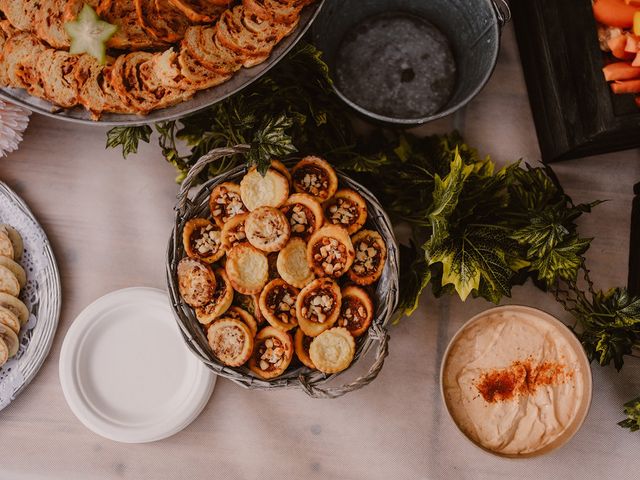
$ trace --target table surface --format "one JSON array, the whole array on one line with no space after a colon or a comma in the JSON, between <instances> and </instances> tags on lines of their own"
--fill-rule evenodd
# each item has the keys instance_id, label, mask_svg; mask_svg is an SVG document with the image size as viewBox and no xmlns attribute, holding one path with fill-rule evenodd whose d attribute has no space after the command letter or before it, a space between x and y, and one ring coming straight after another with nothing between
<instances>
[{"instance_id":1,"label":"table surface","mask_svg":"<svg viewBox=\"0 0 640 480\"><path fill-rule=\"evenodd\" d=\"M336 400L315 400L298 391L257 392L243 389L221 378L207 407L188 428L167 440L141 445L117 444L91 433L74 416L64 400L57 374L61 343L74 318L93 300L112 290L133 286L165 287L164 264L166 243L172 224L172 209L177 190L173 168L164 161L156 145L144 145L139 154L124 161L118 151L104 150L106 128L76 125L34 115L19 151L0 161L0 177L26 200L48 234L58 259L63 287L63 302L59 328L50 355L34 381L0 416L0 479L159 479L180 477L217 479L290 478L382 479L489 478L638 478L640 433L633 434L615 425L623 417L621 404L640 393L640 360L628 359L622 372L593 365L594 395L590 413L583 427L567 446L543 457L525 460L506 460L483 453L461 436L446 414L439 394L438 377L443 350L458 327L470 316L491 306L483 300L438 299L426 293L416 314L391 329L390 354L378 379L366 388ZM553 165L561 181L574 200L609 199L579 224L583 235L596 237L587 256L597 285L602 288L626 284L632 184L640 179L640 151L634 150ZM471 144L500 163L516 160L539 161L539 152L512 26L505 29L498 66L488 85L473 102L455 116L418 129L419 133L446 132L456 126ZM516 288L508 302L536 306L570 320L553 299L529 284Z\"/></svg>"}]
</instances>

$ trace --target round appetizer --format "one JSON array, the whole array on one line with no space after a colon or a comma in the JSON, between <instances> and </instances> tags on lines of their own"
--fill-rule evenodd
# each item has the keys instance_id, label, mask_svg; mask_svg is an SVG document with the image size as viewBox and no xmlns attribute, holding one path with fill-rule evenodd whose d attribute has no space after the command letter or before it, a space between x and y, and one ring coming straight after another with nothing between
<instances>
[{"instance_id":1,"label":"round appetizer","mask_svg":"<svg viewBox=\"0 0 640 480\"><path fill-rule=\"evenodd\" d=\"M228 277L234 289L239 292L245 294L259 294L268 280L268 260L264 253L248 243L243 243L234 247L228 252L225 266Z\"/></svg>"},{"instance_id":2,"label":"round appetizer","mask_svg":"<svg viewBox=\"0 0 640 480\"><path fill-rule=\"evenodd\" d=\"M346 328L354 337L358 337L365 333L369 327L372 321L374 312L373 309L373 304L368 294L362 288L355 286L348 286L342 289L342 301L340 315L336 324L338 326Z\"/></svg>"},{"instance_id":3,"label":"round appetizer","mask_svg":"<svg viewBox=\"0 0 640 480\"><path fill-rule=\"evenodd\" d=\"M0 292L8 293L13 296L18 296L20 291L20 285L14 273L6 267L0 265Z\"/></svg>"},{"instance_id":4,"label":"round appetizer","mask_svg":"<svg viewBox=\"0 0 640 480\"><path fill-rule=\"evenodd\" d=\"M456 333L445 353L441 374L441 388L448 412L462 432L475 443L488 450L503 455L511 456L532 454L543 449L547 451L568 440L581 424L587 412L591 395L591 374L587 357L578 339L564 324L544 312L532 308L519 306L502 306L482 312L468 322Z\"/></svg>"},{"instance_id":5,"label":"round appetizer","mask_svg":"<svg viewBox=\"0 0 640 480\"><path fill-rule=\"evenodd\" d=\"M255 374L264 379L269 379L274 378L282 374L288 367L291 361L293 354L293 341L289 334L271 326L263 328L256 336L255 341L255 348L249 362L249 367Z\"/></svg>"},{"instance_id":6,"label":"round appetizer","mask_svg":"<svg viewBox=\"0 0 640 480\"><path fill-rule=\"evenodd\" d=\"M293 237L287 244L278 254L277 261L277 269L280 276L283 279L289 284L297 288L303 288L316 278L307 260L307 245L305 241L298 237Z\"/></svg>"},{"instance_id":7,"label":"round appetizer","mask_svg":"<svg viewBox=\"0 0 640 480\"><path fill-rule=\"evenodd\" d=\"M289 239L291 232L290 225L285 216L279 209L265 206L254 209L247 217L245 223L245 233L249 242L255 247L266 252L275 252L281 250L286 244Z\"/></svg>"},{"instance_id":8,"label":"round appetizer","mask_svg":"<svg viewBox=\"0 0 640 480\"><path fill-rule=\"evenodd\" d=\"M288 284L283 279L275 279L267 284L260 295L259 302L260 309L264 317L272 326L282 330L287 331L297 326L296 307L296 301L299 290Z\"/></svg>"},{"instance_id":9,"label":"round appetizer","mask_svg":"<svg viewBox=\"0 0 640 480\"><path fill-rule=\"evenodd\" d=\"M0 256L6 257L14 260L14 250L13 245L9 237L8 233L5 228L0 228Z\"/></svg>"},{"instance_id":10,"label":"round appetizer","mask_svg":"<svg viewBox=\"0 0 640 480\"><path fill-rule=\"evenodd\" d=\"M245 230L245 222L248 214L240 214L235 216L225 223L221 232L221 241L224 248L227 251L239 244L247 241Z\"/></svg>"},{"instance_id":11,"label":"round appetizer","mask_svg":"<svg viewBox=\"0 0 640 480\"><path fill-rule=\"evenodd\" d=\"M23 267L19 264L13 260L7 257L0 256L0 266L3 266L9 269L16 277L19 283L20 288L24 288L26 284L27 280L26 273Z\"/></svg>"},{"instance_id":12,"label":"round appetizer","mask_svg":"<svg viewBox=\"0 0 640 480\"><path fill-rule=\"evenodd\" d=\"M322 207L318 201L312 196L304 193L297 193L290 196L281 209L288 220L291 228L291 235L307 238L321 227L324 223L324 219Z\"/></svg>"},{"instance_id":13,"label":"round appetizer","mask_svg":"<svg viewBox=\"0 0 640 480\"><path fill-rule=\"evenodd\" d=\"M359 285L370 285L374 283L379 279L383 272L386 259L387 251L384 241L378 232L370 230L362 230L355 235L352 239L355 256L352 268L349 272L349 278L355 283Z\"/></svg>"},{"instance_id":14,"label":"round appetizer","mask_svg":"<svg viewBox=\"0 0 640 480\"><path fill-rule=\"evenodd\" d=\"M287 199L289 195L289 184L286 178L281 174L271 167L263 177L254 166L253 166L243 178L240 184L241 197L244 204L251 211L263 206L280 207Z\"/></svg>"},{"instance_id":15,"label":"round appetizer","mask_svg":"<svg viewBox=\"0 0 640 480\"><path fill-rule=\"evenodd\" d=\"M213 263L217 261L224 255L225 251L222 244L220 230L213 225L210 221L204 218L194 218L187 222L183 230L183 242L185 251L189 257L198 259L208 263Z\"/></svg>"},{"instance_id":16,"label":"round appetizer","mask_svg":"<svg viewBox=\"0 0 640 480\"><path fill-rule=\"evenodd\" d=\"M314 337L307 336L299 327L296 331L294 339L294 346L296 355L302 364L311 369L316 369L316 368L309 355L309 349Z\"/></svg>"},{"instance_id":17,"label":"round appetizer","mask_svg":"<svg viewBox=\"0 0 640 480\"><path fill-rule=\"evenodd\" d=\"M203 324L207 324L226 313L233 301L233 289L224 268L217 268L214 272L216 283L216 287L212 295L210 302L203 306L195 309L197 319Z\"/></svg>"},{"instance_id":18,"label":"round appetizer","mask_svg":"<svg viewBox=\"0 0 640 480\"><path fill-rule=\"evenodd\" d=\"M328 162L318 157L310 156L304 158L294 166L291 173L293 185L296 192L309 194L315 197L321 202L327 200L333 196L337 190L338 186L338 179L335 171Z\"/></svg>"},{"instance_id":19,"label":"round appetizer","mask_svg":"<svg viewBox=\"0 0 640 480\"><path fill-rule=\"evenodd\" d=\"M286 178L291 190L292 177L288 169L285 164L278 160L271 160L271 167L279 173L280 173ZM254 2L257 0L244 0Z\"/></svg>"},{"instance_id":20,"label":"round appetizer","mask_svg":"<svg viewBox=\"0 0 640 480\"><path fill-rule=\"evenodd\" d=\"M328 223L341 226L346 229L349 234L352 235L363 227L367 219L367 210L366 203L363 197L352 189L341 189L329 200L325 202L324 207L325 216Z\"/></svg>"},{"instance_id":21,"label":"round appetizer","mask_svg":"<svg viewBox=\"0 0 640 480\"><path fill-rule=\"evenodd\" d=\"M0 307L0 324L4 325L10 328L18 335L21 327L20 322L15 314L9 310L3 307Z\"/></svg>"},{"instance_id":22,"label":"round appetizer","mask_svg":"<svg viewBox=\"0 0 640 480\"><path fill-rule=\"evenodd\" d=\"M258 325L255 318L250 313L243 309L237 306L232 306L224 313L224 317L236 319L241 321L247 325L253 337L257 334L258 329Z\"/></svg>"},{"instance_id":23,"label":"round appetizer","mask_svg":"<svg viewBox=\"0 0 640 480\"><path fill-rule=\"evenodd\" d=\"M216 281L215 276L209 265L199 260L185 257L178 264L177 271L179 290L182 297L187 304L193 307L200 307L206 305L212 300L216 287ZM13 308L7 307L11 310Z\"/></svg>"},{"instance_id":24,"label":"round appetizer","mask_svg":"<svg viewBox=\"0 0 640 480\"><path fill-rule=\"evenodd\" d=\"M8 361L9 357L9 349L5 342L1 339L0 340L0 367L1 367Z\"/></svg>"},{"instance_id":25,"label":"round appetizer","mask_svg":"<svg viewBox=\"0 0 640 480\"><path fill-rule=\"evenodd\" d=\"M309 353L311 360L318 370L324 373L332 374L340 372L346 369L352 363L355 353L355 342L353 337L346 328L336 327L322 333L313 339L309 349Z\"/></svg>"},{"instance_id":26,"label":"round appetizer","mask_svg":"<svg viewBox=\"0 0 640 480\"><path fill-rule=\"evenodd\" d=\"M260 311L259 304L259 295L246 295L235 291L233 305L237 306L242 309L248 312L256 321L259 325L265 322L265 320Z\"/></svg>"},{"instance_id":27,"label":"round appetizer","mask_svg":"<svg viewBox=\"0 0 640 480\"><path fill-rule=\"evenodd\" d=\"M234 367L241 366L249 360L252 354L254 347L254 343L253 336L249 328L246 324L239 320L231 318L222 318L212 323L209 327L207 333L208 342L214 355L225 365Z\"/></svg>"},{"instance_id":28,"label":"round appetizer","mask_svg":"<svg viewBox=\"0 0 640 480\"><path fill-rule=\"evenodd\" d=\"M241 199L240 186L232 182L224 182L213 189L210 195L209 204L211 215L219 228L223 228L225 224L235 217L248 211Z\"/></svg>"},{"instance_id":29,"label":"round appetizer","mask_svg":"<svg viewBox=\"0 0 640 480\"><path fill-rule=\"evenodd\" d=\"M13 247L14 256L16 261L20 261L21 260L24 247L22 236L20 234L14 227L8 224L2 224L1 226L7 234L10 240Z\"/></svg>"},{"instance_id":30,"label":"round appetizer","mask_svg":"<svg viewBox=\"0 0 640 480\"><path fill-rule=\"evenodd\" d=\"M340 288L335 281L327 277L316 279L299 292L296 302L296 313L299 325L305 334L309 336L314 337L333 326L337 319L340 313L341 301L341 293Z\"/></svg>"},{"instance_id":31,"label":"round appetizer","mask_svg":"<svg viewBox=\"0 0 640 480\"><path fill-rule=\"evenodd\" d=\"M312 235L307 246L307 259L313 270L317 276L330 276L335 278L339 278L349 270L355 258L355 254L351 239L345 229L334 225L330 225L322 228Z\"/></svg>"}]
</instances>

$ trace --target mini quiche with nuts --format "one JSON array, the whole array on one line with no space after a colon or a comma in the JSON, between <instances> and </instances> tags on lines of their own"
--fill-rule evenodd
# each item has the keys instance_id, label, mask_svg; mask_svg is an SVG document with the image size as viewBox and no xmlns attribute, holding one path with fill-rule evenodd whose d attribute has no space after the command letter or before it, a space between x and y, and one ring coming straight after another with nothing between
<instances>
[{"instance_id":1,"label":"mini quiche with nuts","mask_svg":"<svg viewBox=\"0 0 640 480\"><path fill-rule=\"evenodd\" d=\"M349 367L355 355L356 345L369 329L375 313L374 304L368 292L381 276L387 257L386 244L379 233L365 227L368 219L367 203L359 193L350 188L340 188L337 175L329 163L318 157L305 157L289 171L284 163L274 160L264 176L252 166L239 183L224 182L212 189L209 199L210 218L193 218L186 222L182 233L185 256L179 263L177 271L179 291L185 303L192 308L208 339L212 354L225 366L247 368L256 376L265 380L275 379L291 368L303 367L329 374L337 373Z\"/></svg>"}]
</instances>

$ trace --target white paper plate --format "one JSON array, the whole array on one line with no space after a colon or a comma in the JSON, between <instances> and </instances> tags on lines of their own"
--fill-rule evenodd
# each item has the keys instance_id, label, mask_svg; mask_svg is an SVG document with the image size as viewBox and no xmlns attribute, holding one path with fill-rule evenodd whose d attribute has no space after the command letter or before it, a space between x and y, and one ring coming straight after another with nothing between
<instances>
[{"instance_id":1,"label":"white paper plate","mask_svg":"<svg viewBox=\"0 0 640 480\"><path fill-rule=\"evenodd\" d=\"M63 392L72 411L85 426L96 433L112 440L129 443L141 443L159 440L175 434L187 426L199 415L211 396L216 378L185 346L169 305L166 292L149 288L136 287L115 291L100 298L87 307L75 320L64 339L60 358L59 371Z\"/></svg>"}]
</instances>

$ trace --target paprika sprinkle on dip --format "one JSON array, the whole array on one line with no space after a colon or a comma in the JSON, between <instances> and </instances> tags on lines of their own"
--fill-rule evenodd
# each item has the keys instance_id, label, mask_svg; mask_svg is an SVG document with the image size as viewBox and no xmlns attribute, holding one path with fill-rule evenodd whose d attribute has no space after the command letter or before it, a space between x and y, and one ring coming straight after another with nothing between
<instances>
[{"instance_id":1,"label":"paprika sprinkle on dip","mask_svg":"<svg viewBox=\"0 0 640 480\"><path fill-rule=\"evenodd\" d=\"M568 328L547 314L527 307L505 306L490 310L474 318L456 334L445 355L442 370L442 390L446 406L454 421L466 436L483 448L502 455L529 455L562 441L572 433L582 421L589 403L590 393L590 372L586 356L579 342Z\"/></svg>"}]
</instances>

